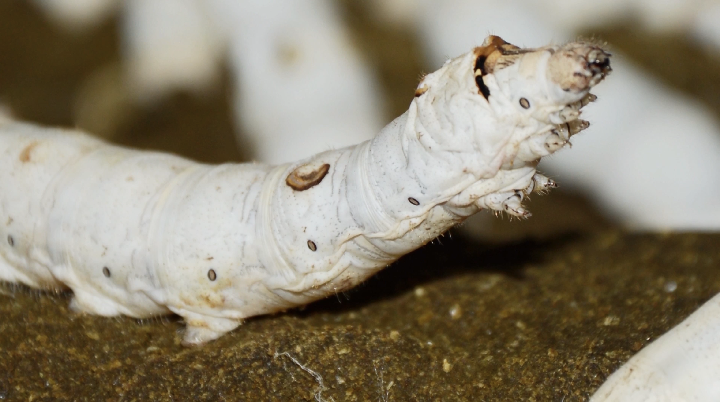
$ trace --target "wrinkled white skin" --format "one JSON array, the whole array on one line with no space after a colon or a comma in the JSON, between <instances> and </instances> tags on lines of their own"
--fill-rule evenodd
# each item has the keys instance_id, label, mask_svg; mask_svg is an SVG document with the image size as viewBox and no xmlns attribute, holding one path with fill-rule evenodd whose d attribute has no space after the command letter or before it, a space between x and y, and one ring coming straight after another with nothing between
<instances>
[{"instance_id":1,"label":"wrinkled white skin","mask_svg":"<svg viewBox=\"0 0 720 402\"><path fill-rule=\"evenodd\" d=\"M130 150L110 145L74 131L53 130L20 123L6 123L0 127L0 279L42 288L70 287L75 294L70 307L78 311L109 316L121 314L142 317L175 312L187 320L186 344L199 344L218 337L238 326L245 317L285 310L351 287L395 260L431 240L481 208L490 208L521 216L529 216L520 203L527 192L552 187L554 183L534 171L539 158L559 149L569 135L585 127L578 121L557 125L591 99L587 91L607 74L606 54L592 45L574 43L525 51L514 56L500 56L495 67L481 78L490 91L489 101L480 93L475 77L476 52L491 50L497 57L501 40L490 36L483 47L447 62L441 69L425 77L418 87L426 92L414 98L407 112L388 125L374 139L352 147L325 152L299 162L274 167L260 164L201 165L175 156ZM309 171L329 163L329 173L317 184L299 192L284 182L299 166ZM520 97L528 101L528 109L521 107Z\"/></svg>"},{"instance_id":2,"label":"wrinkled white skin","mask_svg":"<svg viewBox=\"0 0 720 402\"><path fill-rule=\"evenodd\" d=\"M593 396L591 402L629 401L676 402L680 401L715 402L720 400L720 345L717 335L720 331L720 295L717 295L677 326L644 348L613 374L609 378Z\"/></svg>"}]
</instances>

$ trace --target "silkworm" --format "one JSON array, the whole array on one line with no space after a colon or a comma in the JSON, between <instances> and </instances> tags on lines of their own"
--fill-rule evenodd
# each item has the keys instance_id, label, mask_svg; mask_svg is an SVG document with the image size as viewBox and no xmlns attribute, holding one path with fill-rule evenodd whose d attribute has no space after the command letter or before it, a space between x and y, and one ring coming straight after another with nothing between
<instances>
[{"instance_id":1,"label":"silkworm","mask_svg":"<svg viewBox=\"0 0 720 402\"><path fill-rule=\"evenodd\" d=\"M592 97L588 91L610 72L609 55L596 45L579 42L522 50L492 35L481 46L453 60L422 79L408 109L371 140L351 147L324 152L295 163L273 166L258 164L205 165L167 154L131 150L111 145L74 130L49 129L17 122L0 125L0 232L8 241L0 246L0 279L40 288L70 288L74 294L69 307L76 311L107 316L122 315L142 317L174 313L186 319L185 345L208 342L237 327L247 317L286 310L352 287L405 254L425 244L482 208L522 217L530 216L521 203L530 191L543 192L556 184L535 171L538 162L588 125L576 121L580 110Z\"/></svg>"},{"instance_id":2,"label":"silkworm","mask_svg":"<svg viewBox=\"0 0 720 402\"><path fill-rule=\"evenodd\" d=\"M720 329L720 295L716 295L681 323L644 348L608 378L590 400L592 402L617 401L701 401L711 402L720 400L720 384L717 380L720 373L720 347L718 343L718 329Z\"/></svg>"}]
</instances>

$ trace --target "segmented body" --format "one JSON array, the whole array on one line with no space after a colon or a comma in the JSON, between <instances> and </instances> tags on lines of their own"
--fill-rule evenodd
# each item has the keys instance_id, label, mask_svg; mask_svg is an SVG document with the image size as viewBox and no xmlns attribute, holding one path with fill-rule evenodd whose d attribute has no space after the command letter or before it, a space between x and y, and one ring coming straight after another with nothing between
<instances>
[{"instance_id":1,"label":"segmented body","mask_svg":"<svg viewBox=\"0 0 720 402\"><path fill-rule=\"evenodd\" d=\"M115 147L78 132L54 130L13 122L0 125L0 231L7 240L0 248L0 279L40 287L70 287L74 293L72 308L93 314L143 317L174 312L187 321L186 343L198 345L234 329L246 317L280 311L349 288L483 208L499 210L524 218L530 214L520 205L527 192L553 187L555 183L534 171L540 158L561 148L573 134L588 126L578 119L580 108L594 98L587 92L609 72L608 55L595 45L578 43L534 49L520 49L492 36L480 47L451 61L422 80L408 111L394 121L372 140L353 147L325 152L296 163L272 167L260 164L206 166L174 156Z\"/></svg>"}]
</instances>

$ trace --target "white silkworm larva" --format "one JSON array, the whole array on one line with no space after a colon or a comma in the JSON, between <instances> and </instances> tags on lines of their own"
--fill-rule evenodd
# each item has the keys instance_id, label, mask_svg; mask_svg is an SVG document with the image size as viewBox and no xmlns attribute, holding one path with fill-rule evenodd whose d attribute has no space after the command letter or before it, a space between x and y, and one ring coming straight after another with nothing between
<instances>
[{"instance_id":1,"label":"white silkworm larva","mask_svg":"<svg viewBox=\"0 0 720 402\"><path fill-rule=\"evenodd\" d=\"M720 343L717 338L720 331L720 295L716 295L681 323L644 348L608 378L590 400L592 402L635 401L671 402L682 401L713 402L720 400Z\"/></svg>"},{"instance_id":2,"label":"white silkworm larva","mask_svg":"<svg viewBox=\"0 0 720 402\"><path fill-rule=\"evenodd\" d=\"M11 122L0 125L0 279L40 288L68 288L73 289L72 310L107 316L122 314L138 318L175 312L186 320L185 344L201 344L234 329L247 317L285 310L352 287L406 253L416 249L484 207L522 217L530 216L521 203L526 194L554 187L554 182L535 172L539 159L557 150L588 124L577 119L581 108L594 98L588 91L610 72L609 55L596 45L580 42L524 50L491 35L481 47L447 62L439 70L422 78L408 111L385 127L374 139L352 147L325 152L295 163L278 166L255 164L202 165L176 156L131 150L107 144L82 133Z\"/></svg>"}]
</instances>

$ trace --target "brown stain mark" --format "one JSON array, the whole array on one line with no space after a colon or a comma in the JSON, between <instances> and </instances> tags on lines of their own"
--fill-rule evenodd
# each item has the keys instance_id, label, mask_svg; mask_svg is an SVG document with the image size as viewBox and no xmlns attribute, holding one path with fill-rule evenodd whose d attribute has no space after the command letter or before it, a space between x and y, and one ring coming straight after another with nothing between
<instances>
[{"instance_id":1,"label":"brown stain mark","mask_svg":"<svg viewBox=\"0 0 720 402\"><path fill-rule=\"evenodd\" d=\"M280 65L287 68L291 67L297 64L302 58L302 50L297 46L290 44L284 43L286 44L280 44L276 49L277 60L278 60Z\"/></svg>"},{"instance_id":2,"label":"brown stain mark","mask_svg":"<svg viewBox=\"0 0 720 402\"><path fill-rule=\"evenodd\" d=\"M417 88L414 94L414 97L418 97L421 96L428 91L429 87L425 85L423 87Z\"/></svg>"},{"instance_id":3,"label":"brown stain mark","mask_svg":"<svg viewBox=\"0 0 720 402\"><path fill-rule=\"evenodd\" d=\"M486 44L480 47L476 47L473 52L476 58L475 70L481 70L483 75L492 74L494 70L495 65L502 56L504 51L503 47L518 49L516 46L509 44L499 37L492 35L486 39Z\"/></svg>"},{"instance_id":4,"label":"brown stain mark","mask_svg":"<svg viewBox=\"0 0 720 402\"><path fill-rule=\"evenodd\" d=\"M208 307L213 308L218 308L223 306L225 301L223 297L213 293L201 293L198 298L198 302Z\"/></svg>"},{"instance_id":5,"label":"brown stain mark","mask_svg":"<svg viewBox=\"0 0 720 402\"><path fill-rule=\"evenodd\" d=\"M310 165L303 165L297 168L286 177L286 184L296 191L304 191L320 183L327 174L331 165L328 164L324 164L313 170Z\"/></svg>"},{"instance_id":6,"label":"brown stain mark","mask_svg":"<svg viewBox=\"0 0 720 402\"><path fill-rule=\"evenodd\" d=\"M214 292L210 291L203 290L199 290L196 294L186 293L179 296L181 303L187 306L205 306L211 308L215 308L222 307L225 302L225 297Z\"/></svg>"},{"instance_id":7,"label":"brown stain mark","mask_svg":"<svg viewBox=\"0 0 720 402\"><path fill-rule=\"evenodd\" d=\"M474 69L475 75L475 80L479 91L487 100L490 94L489 89L484 83L483 76L491 74L495 71L509 66L516 62L522 54L535 51L535 49L523 49L509 43L497 36L491 35L486 40L484 46L476 47L473 52L476 58Z\"/></svg>"},{"instance_id":8,"label":"brown stain mark","mask_svg":"<svg viewBox=\"0 0 720 402\"><path fill-rule=\"evenodd\" d=\"M34 148L40 144L36 141L33 141L24 148L21 152L19 156L19 158L20 162L25 163L30 162L31 160L31 154Z\"/></svg>"}]
</instances>

